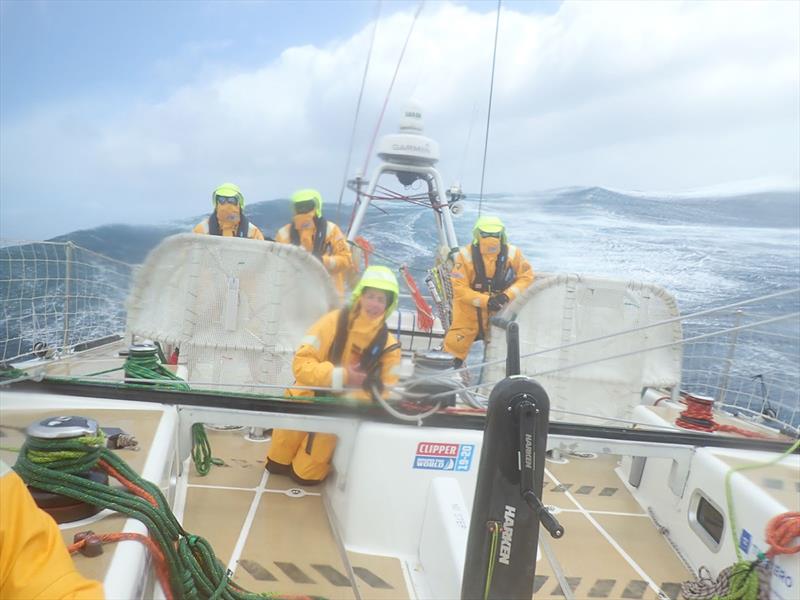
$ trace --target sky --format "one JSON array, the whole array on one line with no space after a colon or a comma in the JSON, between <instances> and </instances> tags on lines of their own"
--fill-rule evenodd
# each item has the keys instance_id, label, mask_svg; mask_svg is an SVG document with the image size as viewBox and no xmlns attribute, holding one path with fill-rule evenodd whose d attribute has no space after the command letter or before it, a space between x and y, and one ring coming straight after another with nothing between
<instances>
[{"instance_id":1,"label":"sky","mask_svg":"<svg viewBox=\"0 0 800 600\"><path fill-rule=\"evenodd\" d=\"M468 194L480 189L497 2L425 2L412 31L383 120L378 118L419 3L410 1L234 2L223 1L93 2L0 0L0 238L38 240L107 223L156 224L209 211L211 190L226 180L240 185L248 202L288 197L295 188L318 187L330 207L339 197L363 73L369 55L369 67L347 177L377 161L366 153L376 127L381 135L397 131L401 110L410 99L423 108L425 133L440 143L445 184L459 182ZM600 186L621 190L678 191L752 183L783 188L800 187L800 3L791 1L653 2L506 1L502 3L485 177L486 192L520 193L570 186ZM375 46L368 54L374 27Z\"/></svg>"}]
</instances>

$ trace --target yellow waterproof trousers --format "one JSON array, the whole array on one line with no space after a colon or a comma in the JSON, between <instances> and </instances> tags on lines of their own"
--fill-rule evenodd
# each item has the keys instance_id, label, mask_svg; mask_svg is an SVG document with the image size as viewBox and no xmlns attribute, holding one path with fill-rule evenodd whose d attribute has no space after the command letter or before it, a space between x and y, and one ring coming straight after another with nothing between
<instances>
[{"instance_id":1,"label":"yellow waterproof trousers","mask_svg":"<svg viewBox=\"0 0 800 600\"><path fill-rule=\"evenodd\" d=\"M274 429L272 437L272 441L268 455L266 468L272 473L291 475L294 480L304 484L312 484L322 482L328 474L330 469L330 461L337 442L337 437L333 434Z\"/></svg>"}]
</instances>

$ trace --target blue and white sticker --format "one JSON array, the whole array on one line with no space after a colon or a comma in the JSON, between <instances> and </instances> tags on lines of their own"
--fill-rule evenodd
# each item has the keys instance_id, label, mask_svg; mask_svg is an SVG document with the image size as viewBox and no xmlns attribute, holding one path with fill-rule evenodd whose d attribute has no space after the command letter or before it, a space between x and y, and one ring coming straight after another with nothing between
<instances>
[{"instance_id":1,"label":"blue and white sticker","mask_svg":"<svg viewBox=\"0 0 800 600\"><path fill-rule=\"evenodd\" d=\"M739 547L745 554L749 554L750 544L751 546L752 537L750 533L745 529L743 529L740 538L739 543Z\"/></svg>"},{"instance_id":2,"label":"blue and white sticker","mask_svg":"<svg viewBox=\"0 0 800 600\"><path fill-rule=\"evenodd\" d=\"M458 444L431 442L420 442L417 447L413 463L413 469L437 470L465 472L470 470L475 447L473 444Z\"/></svg>"}]
</instances>

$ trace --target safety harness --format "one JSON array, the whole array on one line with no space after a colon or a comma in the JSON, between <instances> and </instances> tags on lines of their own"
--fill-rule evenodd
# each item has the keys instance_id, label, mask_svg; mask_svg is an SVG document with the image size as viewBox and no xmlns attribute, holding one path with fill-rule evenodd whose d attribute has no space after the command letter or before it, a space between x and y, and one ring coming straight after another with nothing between
<instances>
[{"instance_id":1,"label":"safety harness","mask_svg":"<svg viewBox=\"0 0 800 600\"><path fill-rule=\"evenodd\" d=\"M478 244L473 244L471 248L473 265L475 274L471 286L473 290L480 292L487 292L491 294L495 292L503 292L513 283L515 276L513 267L508 264L508 245L501 242L501 248L497 260L494 275L491 279L487 277L484 262ZM479 331L476 339L481 340L485 338L485 332L483 327L482 308L476 307Z\"/></svg>"},{"instance_id":2,"label":"safety harness","mask_svg":"<svg viewBox=\"0 0 800 600\"><path fill-rule=\"evenodd\" d=\"M316 229L313 240L312 254L320 259L330 248L330 244L325 244L325 240L327 235L327 220L323 217L318 217L314 216L314 221ZM300 235L293 222L291 223L290 232L290 240L293 245L297 246L301 246Z\"/></svg>"},{"instance_id":3,"label":"safety harness","mask_svg":"<svg viewBox=\"0 0 800 600\"><path fill-rule=\"evenodd\" d=\"M389 332L384 322L373 339L362 352L358 368L368 374L364 382L364 389L368 391L373 384L377 385L379 390L383 391L383 384L378 374L378 368L380 364L380 358L385 354L401 347L399 342L386 347ZM335 336L331 348L329 359L336 367L341 366L342 357L349 331L349 319L351 307L347 305L339 311Z\"/></svg>"},{"instance_id":4,"label":"safety harness","mask_svg":"<svg viewBox=\"0 0 800 600\"><path fill-rule=\"evenodd\" d=\"M240 221L235 236L241 238L248 238L250 223L246 216L240 212ZM211 235L221 236L222 234L215 210L208 218L208 233Z\"/></svg>"}]
</instances>

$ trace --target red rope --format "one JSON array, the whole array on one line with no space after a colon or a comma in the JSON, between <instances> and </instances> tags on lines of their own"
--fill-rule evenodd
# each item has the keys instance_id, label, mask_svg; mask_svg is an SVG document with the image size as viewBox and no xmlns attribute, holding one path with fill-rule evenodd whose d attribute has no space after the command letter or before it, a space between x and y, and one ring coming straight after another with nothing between
<instances>
[{"instance_id":1,"label":"red rope","mask_svg":"<svg viewBox=\"0 0 800 600\"><path fill-rule=\"evenodd\" d=\"M104 460L100 460L98 464L101 468L131 491L137 496L146 500L155 507L159 507L158 503L154 497L143 489L127 479L123 476Z\"/></svg>"},{"instance_id":2,"label":"red rope","mask_svg":"<svg viewBox=\"0 0 800 600\"><path fill-rule=\"evenodd\" d=\"M770 439L770 436L731 425L720 424L714 421L713 414L713 406L714 402L713 398L698 396L687 394L685 398L687 407L676 420L674 424L686 429L708 432L720 431L721 432L734 433L745 437L756 438Z\"/></svg>"},{"instance_id":3,"label":"red rope","mask_svg":"<svg viewBox=\"0 0 800 600\"><path fill-rule=\"evenodd\" d=\"M174 596L169 581L169 573L165 557L156 543L149 537L142 534L134 533L120 533L98 534L91 533L67 547L68 551L73 554L81 550L85 546L87 542L94 538L98 539L102 543L113 543L121 541L138 541L146 546L154 558L156 573L167 600L173 600Z\"/></svg>"},{"instance_id":4,"label":"red rope","mask_svg":"<svg viewBox=\"0 0 800 600\"><path fill-rule=\"evenodd\" d=\"M792 546L789 545L792 540L800 537L800 512L786 512L774 517L768 522L766 530L766 541L770 547L766 555L771 558L777 555L788 554L794 554L800 552L800 543Z\"/></svg>"},{"instance_id":5,"label":"red rope","mask_svg":"<svg viewBox=\"0 0 800 600\"><path fill-rule=\"evenodd\" d=\"M426 331L431 331L434 323L432 310L425 299L420 292L413 278L410 274L407 267L404 264L401 268L406 284L409 289L417 309L417 317L421 330Z\"/></svg>"},{"instance_id":6,"label":"red rope","mask_svg":"<svg viewBox=\"0 0 800 600\"><path fill-rule=\"evenodd\" d=\"M368 240L362 236L357 236L353 242L362 249L363 253L363 263L364 261L363 269L366 269L369 265L369 260L370 254L374 252L374 248ZM357 268L361 267L357 265Z\"/></svg>"}]
</instances>

